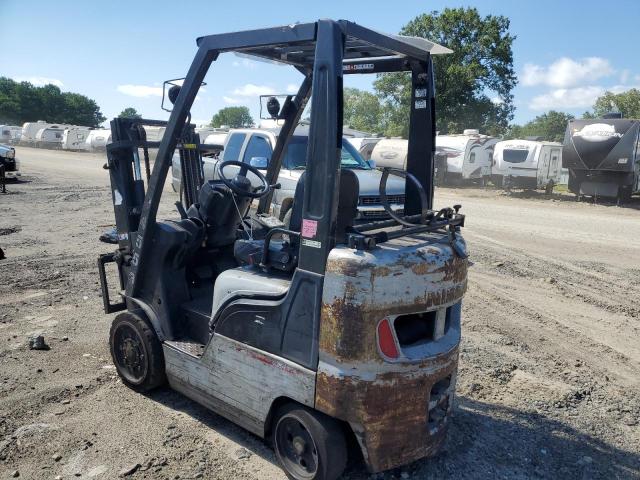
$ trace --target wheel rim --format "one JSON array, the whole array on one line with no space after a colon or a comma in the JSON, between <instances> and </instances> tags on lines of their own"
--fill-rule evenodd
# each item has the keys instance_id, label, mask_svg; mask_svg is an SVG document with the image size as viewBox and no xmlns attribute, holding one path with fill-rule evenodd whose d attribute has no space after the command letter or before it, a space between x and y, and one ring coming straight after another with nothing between
<instances>
[{"instance_id":1,"label":"wheel rim","mask_svg":"<svg viewBox=\"0 0 640 480\"><path fill-rule=\"evenodd\" d=\"M135 384L143 383L147 373L147 356L143 341L136 329L127 323L119 325L114 334L114 343L113 348L114 356L114 360L119 371L126 380Z\"/></svg>"},{"instance_id":2,"label":"wheel rim","mask_svg":"<svg viewBox=\"0 0 640 480\"><path fill-rule=\"evenodd\" d=\"M294 417L283 417L278 423L276 429L276 448L282 462L288 472L301 479L310 479L314 478L318 470L318 455L316 446L314 441L306 427Z\"/></svg>"}]
</instances>

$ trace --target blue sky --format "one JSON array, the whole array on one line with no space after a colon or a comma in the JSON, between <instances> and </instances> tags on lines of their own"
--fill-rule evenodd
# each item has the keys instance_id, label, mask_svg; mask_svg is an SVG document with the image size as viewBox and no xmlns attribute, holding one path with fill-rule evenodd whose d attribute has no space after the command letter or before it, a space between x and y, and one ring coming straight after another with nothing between
<instances>
[{"instance_id":1,"label":"blue sky","mask_svg":"<svg viewBox=\"0 0 640 480\"><path fill-rule=\"evenodd\" d=\"M184 76L196 50L195 39L203 35L315 20L319 18L345 18L382 31L396 32L417 14L447 7L474 6L483 14L505 15L511 19L511 32L517 36L514 46L514 64L520 82L515 91L516 123L522 123L550 109L580 114L591 106L595 98L606 90L620 91L640 85L640 0L614 0L552 1L548 0L402 1L264 1L246 0L234 2L195 1L169 2L140 0L98 2L14 0L0 0L0 46L0 75L39 84L47 81L58 84L63 90L82 93L96 100L105 116L111 118L128 106L133 106L147 118L168 118L160 108L162 80ZM247 105L257 119L259 93L286 92L299 84L301 76L292 69L248 60L227 53L214 63L207 77L205 91L201 92L192 110L195 123L208 122L216 110L229 105ZM349 76L346 85L370 89L373 76Z\"/></svg>"}]
</instances>

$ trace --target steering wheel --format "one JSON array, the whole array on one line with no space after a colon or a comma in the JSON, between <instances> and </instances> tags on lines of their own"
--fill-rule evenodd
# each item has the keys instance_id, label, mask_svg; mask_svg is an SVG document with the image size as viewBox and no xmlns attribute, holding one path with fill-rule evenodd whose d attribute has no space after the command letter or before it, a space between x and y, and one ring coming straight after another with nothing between
<instances>
[{"instance_id":1,"label":"steering wheel","mask_svg":"<svg viewBox=\"0 0 640 480\"><path fill-rule=\"evenodd\" d=\"M263 174L255 167L243 162L232 160L220 162L217 167L217 172L219 177L225 185L231 189L235 193L240 196L249 197L254 199L263 197L269 193L271 189L271 187ZM224 175L224 168L229 166L236 166L240 168L238 175L246 178L247 171L251 172L259 178L261 185L257 187L255 192L244 190L240 188L231 180Z\"/></svg>"},{"instance_id":2,"label":"steering wheel","mask_svg":"<svg viewBox=\"0 0 640 480\"><path fill-rule=\"evenodd\" d=\"M387 214L395 221L402 225L412 227L416 224L407 221L395 214L392 210L389 204L386 193L387 181L390 173L399 176L409 179L418 191L421 202L421 214L420 223L425 225L427 216L429 212L428 207L428 200L427 195L421 183L415 176L404 170L390 167L384 167L379 187L380 200Z\"/></svg>"}]
</instances>

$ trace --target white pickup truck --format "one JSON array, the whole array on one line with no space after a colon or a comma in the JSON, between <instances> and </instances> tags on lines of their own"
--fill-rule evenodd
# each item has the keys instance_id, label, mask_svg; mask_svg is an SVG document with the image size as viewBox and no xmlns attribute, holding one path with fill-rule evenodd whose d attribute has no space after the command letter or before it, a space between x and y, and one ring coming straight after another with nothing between
<instances>
[{"instance_id":1,"label":"white pickup truck","mask_svg":"<svg viewBox=\"0 0 640 480\"><path fill-rule=\"evenodd\" d=\"M230 160L246 162L260 169L266 170L279 133L279 128L270 129L238 129L230 131L224 143L224 148L219 158L203 157L205 180L217 179L217 162ZM364 160L355 148L343 137L341 161L342 168L353 169L359 181L358 222L363 222L388 218L380 199L379 188L381 173ZM282 166L278 179L281 187L273 193L272 215L283 220L292 204L296 185L306 167L306 156L309 128L301 125L295 131L284 154ZM391 209L397 214L403 214L405 179L390 175L387 184L387 196ZM172 167L172 186L176 192L180 192L181 174L179 157L176 153L173 158ZM234 168L229 166L230 171Z\"/></svg>"}]
</instances>

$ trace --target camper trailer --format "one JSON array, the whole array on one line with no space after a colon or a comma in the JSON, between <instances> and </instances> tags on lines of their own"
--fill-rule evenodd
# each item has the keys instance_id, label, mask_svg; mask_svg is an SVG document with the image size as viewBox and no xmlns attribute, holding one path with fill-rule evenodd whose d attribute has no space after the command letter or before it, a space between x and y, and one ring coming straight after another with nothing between
<instances>
[{"instance_id":1,"label":"camper trailer","mask_svg":"<svg viewBox=\"0 0 640 480\"><path fill-rule=\"evenodd\" d=\"M349 142L356 148L364 160L370 160L372 156L373 149L381 139L380 137L346 137Z\"/></svg>"},{"instance_id":2,"label":"camper trailer","mask_svg":"<svg viewBox=\"0 0 640 480\"><path fill-rule=\"evenodd\" d=\"M80 151L85 150L89 150L86 141L91 130L87 127L72 127L64 130L62 138L61 147L64 150Z\"/></svg>"},{"instance_id":3,"label":"camper trailer","mask_svg":"<svg viewBox=\"0 0 640 480\"><path fill-rule=\"evenodd\" d=\"M499 142L495 145L493 155L492 178L493 183L498 186L519 187L533 189L545 189L551 194L553 186L562 182L562 144L554 142L512 139Z\"/></svg>"},{"instance_id":4,"label":"camper trailer","mask_svg":"<svg viewBox=\"0 0 640 480\"><path fill-rule=\"evenodd\" d=\"M111 129L96 129L94 130L90 130L85 142L86 144L86 150L105 150L108 143L111 143Z\"/></svg>"},{"instance_id":5,"label":"camper trailer","mask_svg":"<svg viewBox=\"0 0 640 480\"><path fill-rule=\"evenodd\" d=\"M22 132L22 127L18 126L6 125L0 125L0 143L9 144L14 144L19 142Z\"/></svg>"},{"instance_id":6,"label":"camper trailer","mask_svg":"<svg viewBox=\"0 0 640 480\"><path fill-rule=\"evenodd\" d=\"M386 167L395 168L406 170L406 166L408 149L408 141L400 138L383 138L376 143L369 158L374 161L376 166L380 168Z\"/></svg>"},{"instance_id":7,"label":"camper trailer","mask_svg":"<svg viewBox=\"0 0 640 480\"><path fill-rule=\"evenodd\" d=\"M617 115L610 114L603 118L574 120L569 121L564 140L562 163L569 171L568 189L579 197L585 196L615 198L620 203L628 200L631 195L640 191L640 120L624 119Z\"/></svg>"},{"instance_id":8,"label":"camper trailer","mask_svg":"<svg viewBox=\"0 0 640 480\"><path fill-rule=\"evenodd\" d=\"M41 128L36 134L35 139L35 146L38 148L61 148L63 135L66 126L54 125L45 128Z\"/></svg>"},{"instance_id":9,"label":"camper trailer","mask_svg":"<svg viewBox=\"0 0 640 480\"><path fill-rule=\"evenodd\" d=\"M38 122L27 122L23 124L21 136L20 143L26 145L35 144L36 140L36 135L41 129L46 128L53 125L41 120L36 121Z\"/></svg>"},{"instance_id":10,"label":"camper trailer","mask_svg":"<svg viewBox=\"0 0 640 480\"><path fill-rule=\"evenodd\" d=\"M499 139L489 136L480 134L478 130L472 129L465 129L462 134L452 135L436 135L436 150L441 157L446 157L446 172L440 172L443 180L447 183L478 181L482 183L490 178L493 150Z\"/></svg>"}]
</instances>

